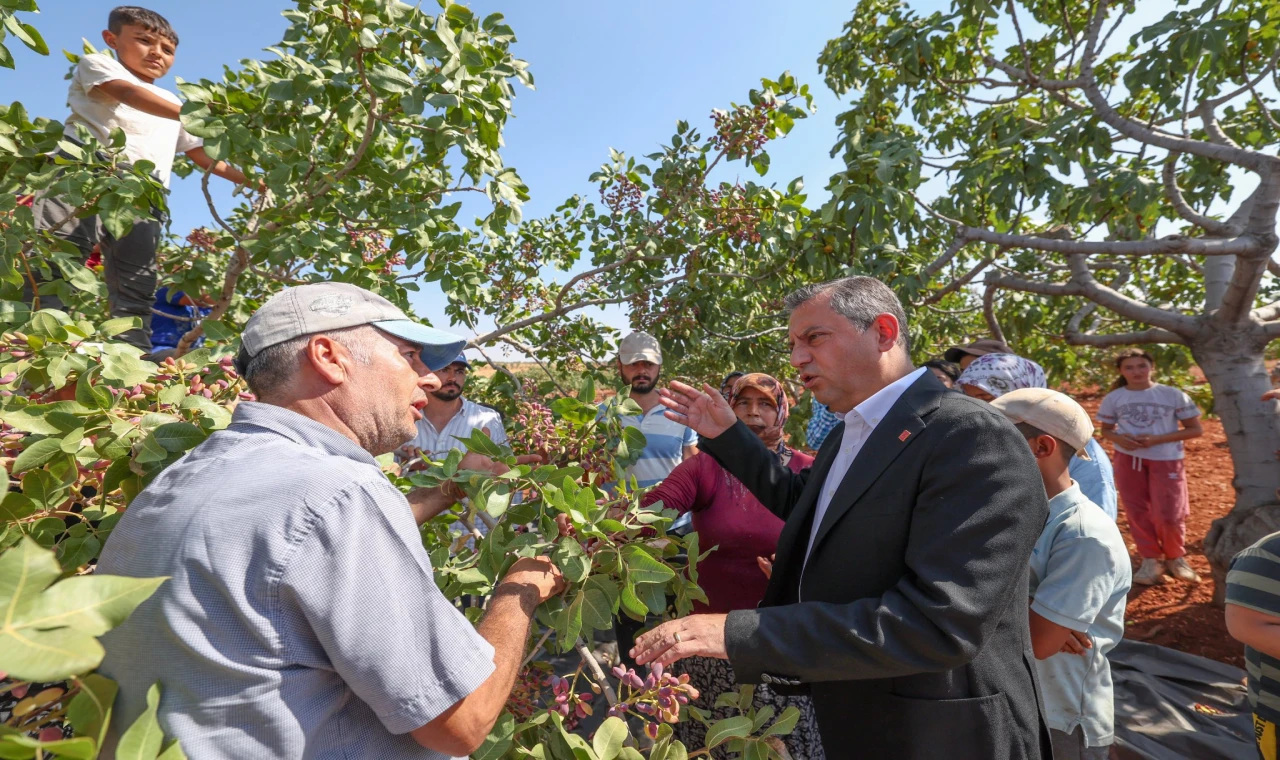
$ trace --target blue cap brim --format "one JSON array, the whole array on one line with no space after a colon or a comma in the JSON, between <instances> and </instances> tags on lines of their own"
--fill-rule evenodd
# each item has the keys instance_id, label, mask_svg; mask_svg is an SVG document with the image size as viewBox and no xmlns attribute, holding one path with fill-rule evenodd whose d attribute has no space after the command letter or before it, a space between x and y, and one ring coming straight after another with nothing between
<instances>
[{"instance_id":1,"label":"blue cap brim","mask_svg":"<svg viewBox=\"0 0 1280 760\"><path fill-rule=\"evenodd\" d=\"M419 324L410 320L386 320L372 323L376 328L407 341L418 345L422 348L420 356L424 364L433 372L442 369L455 361L468 341L456 335Z\"/></svg>"}]
</instances>

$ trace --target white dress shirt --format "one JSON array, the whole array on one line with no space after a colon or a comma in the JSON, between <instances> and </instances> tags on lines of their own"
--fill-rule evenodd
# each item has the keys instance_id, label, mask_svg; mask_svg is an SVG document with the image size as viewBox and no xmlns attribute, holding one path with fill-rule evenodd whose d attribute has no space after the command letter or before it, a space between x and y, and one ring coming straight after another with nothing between
<instances>
[{"instance_id":1,"label":"white dress shirt","mask_svg":"<svg viewBox=\"0 0 1280 760\"><path fill-rule=\"evenodd\" d=\"M806 554L806 564L823 519L835 493L867 439L909 386L926 372L928 368L922 367L881 389L846 413L832 413L844 420L843 436L819 495Z\"/></svg>"}]
</instances>

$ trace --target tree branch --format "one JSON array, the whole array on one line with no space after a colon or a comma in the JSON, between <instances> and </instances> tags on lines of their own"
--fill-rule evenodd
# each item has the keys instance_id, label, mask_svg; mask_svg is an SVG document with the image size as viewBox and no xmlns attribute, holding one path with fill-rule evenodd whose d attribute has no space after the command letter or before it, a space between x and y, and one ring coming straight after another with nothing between
<instances>
[{"instance_id":1,"label":"tree branch","mask_svg":"<svg viewBox=\"0 0 1280 760\"><path fill-rule=\"evenodd\" d=\"M1081 333L1068 333L1063 336L1069 345L1083 345L1106 348L1124 345L1157 343L1186 345L1186 340L1178 334L1158 328L1151 328L1144 331L1097 335Z\"/></svg>"},{"instance_id":2,"label":"tree branch","mask_svg":"<svg viewBox=\"0 0 1280 760\"><path fill-rule=\"evenodd\" d=\"M983 298L983 314L990 333L993 338L1003 343L1007 342L1004 334L995 313L995 295L998 287L992 283L988 282L984 291Z\"/></svg>"},{"instance_id":3,"label":"tree branch","mask_svg":"<svg viewBox=\"0 0 1280 760\"><path fill-rule=\"evenodd\" d=\"M1034 235L1019 235L996 232L982 228L969 226L960 221L949 218L936 211L911 192L917 203L931 215L955 228L959 237L994 244L1004 248L1023 248L1064 254L1129 256L1180 253L1195 255L1224 255L1247 256L1262 250L1261 242L1249 235L1228 239L1191 238L1178 235L1153 240L1131 241L1090 241L1064 240Z\"/></svg>"},{"instance_id":4,"label":"tree branch","mask_svg":"<svg viewBox=\"0 0 1280 760\"><path fill-rule=\"evenodd\" d=\"M970 241L962 236L957 236L944 252L922 270L921 275L922 282L926 284L952 260Z\"/></svg>"},{"instance_id":5,"label":"tree branch","mask_svg":"<svg viewBox=\"0 0 1280 760\"><path fill-rule=\"evenodd\" d=\"M1221 307L1212 315L1215 321L1226 324L1237 324L1247 319L1248 314L1254 303L1264 274L1267 270L1271 255L1280 240L1275 232L1277 213L1280 208L1280 166L1261 173L1260 185L1251 197L1252 202L1246 229L1259 243L1259 250L1253 254L1238 256Z\"/></svg>"},{"instance_id":6,"label":"tree branch","mask_svg":"<svg viewBox=\"0 0 1280 760\"><path fill-rule=\"evenodd\" d=\"M634 296L628 295L616 297L595 299L562 306L543 313L534 315L502 327L474 339L471 344L479 346L494 341L510 333L563 315L578 310L590 307L621 303L629 300ZM684 273L656 283L649 287L656 289L687 278L689 273Z\"/></svg>"},{"instance_id":7,"label":"tree branch","mask_svg":"<svg viewBox=\"0 0 1280 760\"><path fill-rule=\"evenodd\" d=\"M1170 151L1187 153L1243 167L1261 173L1266 167L1280 163L1280 159L1260 153L1229 146L1185 138L1151 128L1120 115L1110 104L1099 88L1094 68L1094 60L1099 52L1098 37L1109 8L1109 0L1098 0L1097 7L1086 31L1086 44L1081 63L1081 88L1100 119L1128 138Z\"/></svg>"},{"instance_id":8,"label":"tree branch","mask_svg":"<svg viewBox=\"0 0 1280 760\"><path fill-rule=\"evenodd\" d=\"M1221 237L1234 237L1233 232L1227 225L1197 212L1188 204L1181 190L1177 184L1176 167L1180 154L1172 151L1164 163L1162 176L1165 192L1171 204L1180 217L1192 224L1202 228L1211 235Z\"/></svg>"},{"instance_id":9,"label":"tree branch","mask_svg":"<svg viewBox=\"0 0 1280 760\"><path fill-rule=\"evenodd\" d=\"M938 291L930 295L924 300L913 305L916 309L938 302L950 294L965 286L994 261L994 257L988 256L981 260L967 272Z\"/></svg>"},{"instance_id":10,"label":"tree branch","mask_svg":"<svg viewBox=\"0 0 1280 760\"><path fill-rule=\"evenodd\" d=\"M1186 316L1145 305L1097 282L1085 265L1082 272L1073 272L1072 279L1065 283L1046 283L1012 275L988 275L987 282L1003 288L1049 296L1078 296L1086 298L1124 317L1165 329L1171 332L1188 333L1194 329L1194 320Z\"/></svg>"},{"instance_id":11,"label":"tree branch","mask_svg":"<svg viewBox=\"0 0 1280 760\"><path fill-rule=\"evenodd\" d=\"M724 340L738 342L755 339L772 333L788 331L789 327L785 325L780 325L756 332L742 335L726 335L716 332L705 325L700 325L707 333L714 337Z\"/></svg>"}]
</instances>

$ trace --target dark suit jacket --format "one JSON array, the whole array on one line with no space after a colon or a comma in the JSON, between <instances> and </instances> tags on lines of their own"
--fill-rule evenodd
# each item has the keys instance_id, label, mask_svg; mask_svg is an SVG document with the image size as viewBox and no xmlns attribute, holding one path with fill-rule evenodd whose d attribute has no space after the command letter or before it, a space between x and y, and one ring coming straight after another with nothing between
<instances>
[{"instance_id":1,"label":"dark suit jacket","mask_svg":"<svg viewBox=\"0 0 1280 760\"><path fill-rule=\"evenodd\" d=\"M948 390L928 371L907 389L862 446L826 511L806 566L805 557L819 492L841 442L843 426L829 435L812 468L796 474L780 464L741 422L715 439L702 438L700 445L787 523L779 539L771 582L758 609L730 612L725 629L728 655L739 682L769 684L783 693L807 690L813 699L827 756L903 760L1021 760L1053 757L1037 687L1028 623L1028 559L1049 512L1043 484L1027 443L1013 425L987 404Z\"/></svg>"}]
</instances>

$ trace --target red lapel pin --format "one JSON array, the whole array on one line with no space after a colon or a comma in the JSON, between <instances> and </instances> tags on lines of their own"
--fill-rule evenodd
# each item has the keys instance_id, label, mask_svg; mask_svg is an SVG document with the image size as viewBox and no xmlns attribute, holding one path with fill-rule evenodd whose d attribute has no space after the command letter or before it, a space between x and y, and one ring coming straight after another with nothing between
<instances>
[{"instance_id":1,"label":"red lapel pin","mask_svg":"<svg viewBox=\"0 0 1280 760\"><path fill-rule=\"evenodd\" d=\"M905 430L900 434L899 439L901 442L905 442L911 434L909 430Z\"/></svg>"}]
</instances>

